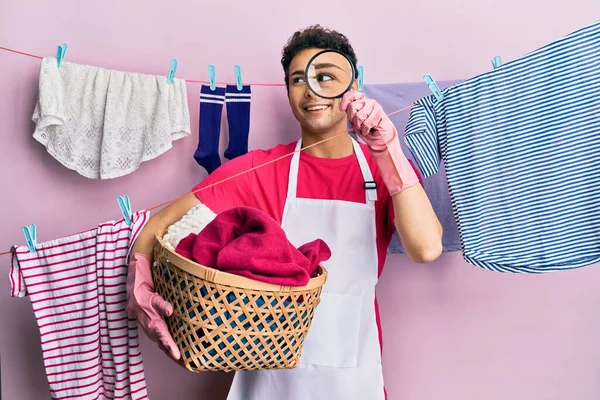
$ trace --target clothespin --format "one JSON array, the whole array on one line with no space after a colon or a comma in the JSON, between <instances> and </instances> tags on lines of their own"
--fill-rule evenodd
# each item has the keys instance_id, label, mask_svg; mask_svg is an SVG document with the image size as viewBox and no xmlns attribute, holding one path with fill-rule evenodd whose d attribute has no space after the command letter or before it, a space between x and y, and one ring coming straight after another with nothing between
<instances>
[{"instance_id":1,"label":"clothespin","mask_svg":"<svg viewBox=\"0 0 600 400\"><path fill-rule=\"evenodd\" d=\"M209 80L210 88L213 92L216 88L216 70L215 66L211 64L208 68L209 72Z\"/></svg>"},{"instance_id":2,"label":"clothespin","mask_svg":"<svg viewBox=\"0 0 600 400\"><path fill-rule=\"evenodd\" d=\"M501 63L501 58L499 56L495 56L491 61L494 68L495 69L501 66L502 62Z\"/></svg>"},{"instance_id":3,"label":"clothespin","mask_svg":"<svg viewBox=\"0 0 600 400\"><path fill-rule=\"evenodd\" d=\"M234 71L236 80L236 84L238 91L242 91L243 87L243 83L241 73L241 68L239 65L235 65L234 67Z\"/></svg>"},{"instance_id":4,"label":"clothespin","mask_svg":"<svg viewBox=\"0 0 600 400\"><path fill-rule=\"evenodd\" d=\"M127 225L131 225L131 207L130 200L128 196L119 196L118 195L117 200L119 207Z\"/></svg>"},{"instance_id":5,"label":"clothespin","mask_svg":"<svg viewBox=\"0 0 600 400\"><path fill-rule=\"evenodd\" d=\"M36 225L32 223L29 227L24 225L23 230L26 242L30 252L33 253L36 251L37 239L36 229Z\"/></svg>"},{"instance_id":6,"label":"clothespin","mask_svg":"<svg viewBox=\"0 0 600 400\"><path fill-rule=\"evenodd\" d=\"M437 84L431 76L427 74L427 75L424 76L424 79L427 84L429 88L433 93L437 100L439 101L443 100L443 95Z\"/></svg>"},{"instance_id":7,"label":"clothespin","mask_svg":"<svg viewBox=\"0 0 600 400\"><path fill-rule=\"evenodd\" d=\"M363 80L364 82L363 68L362 66L358 66L357 69L357 76L358 86L358 90L362 92L363 90Z\"/></svg>"},{"instance_id":8,"label":"clothespin","mask_svg":"<svg viewBox=\"0 0 600 400\"><path fill-rule=\"evenodd\" d=\"M170 84L172 84L174 80L178 64L176 59L172 59L170 63L170 66L167 77L167 82Z\"/></svg>"},{"instance_id":9,"label":"clothespin","mask_svg":"<svg viewBox=\"0 0 600 400\"><path fill-rule=\"evenodd\" d=\"M57 51L56 60L57 58L57 65L59 69L64 58L68 47L66 43L63 44L58 46Z\"/></svg>"}]
</instances>

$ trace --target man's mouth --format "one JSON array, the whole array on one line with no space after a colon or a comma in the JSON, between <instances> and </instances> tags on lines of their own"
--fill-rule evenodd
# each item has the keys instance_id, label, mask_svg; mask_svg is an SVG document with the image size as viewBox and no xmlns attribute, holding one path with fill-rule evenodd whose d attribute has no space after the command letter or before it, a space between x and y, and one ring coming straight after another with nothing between
<instances>
[{"instance_id":1,"label":"man's mouth","mask_svg":"<svg viewBox=\"0 0 600 400\"><path fill-rule=\"evenodd\" d=\"M323 104L312 104L314 105L309 105L304 107L303 109L308 112L315 113L328 109L330 106L331 105Z\"/></svg>"}]
</instances>

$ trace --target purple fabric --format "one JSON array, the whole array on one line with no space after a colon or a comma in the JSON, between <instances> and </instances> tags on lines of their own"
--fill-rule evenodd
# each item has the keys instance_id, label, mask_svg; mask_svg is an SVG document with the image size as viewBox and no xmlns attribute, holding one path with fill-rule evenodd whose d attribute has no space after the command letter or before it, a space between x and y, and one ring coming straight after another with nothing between
<instances>
[{"instance_id":1,"label":"purple fabric","mask_svg":"<svg viewBox=\"0 0 600 400\"><path fill-rule=\"evenodd\" d=\"M444 229L443 240L443 250L446 252L459 251L461 247L459 233L453 215L444 168L442 164L438 173L428 178L423 178L424 188ZM378 101L382 106L384 110L388 114L426 96L432 94L425 82L419 83L377 84L365 85L363 91L365 95ZM410 108L402 112L390 116L400 135L403 134L410 112ZM405 253L397 233L395 233L387 252L391 254ZM442 81L437 83L441 90L445 88L459 83L459 81ZM402 140L400 140L403 151L408 159L413 160L411 153Z\"/></svg>"}]
</instances>

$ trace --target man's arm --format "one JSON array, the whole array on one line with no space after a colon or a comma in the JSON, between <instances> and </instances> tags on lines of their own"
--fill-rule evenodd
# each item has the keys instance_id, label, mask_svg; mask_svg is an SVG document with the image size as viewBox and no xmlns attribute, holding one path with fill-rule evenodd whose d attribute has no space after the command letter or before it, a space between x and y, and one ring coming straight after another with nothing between
<instances>
[{"instance_id":1,"label":"man's arm","mask_svg":"<svg viewBox=\"0 0 600 400\"><path fill-rule=\"evenodd\" d=\"M153 246L156 232L167 228L179 220L192 208L202 203L206 204L215 213L239 202L238 193L250 193L247 174L234 180L224 181L224 179L237 173L251 166L252 156L248 153L225 164L216 170L190 192L175 201L150 218L138 236L133 246L129 262L127 281L127 310L135 316L139 325L153 341L160 343L161 348L174 359L180 359L180 353L169 331L164 319L172 314L173 306L155 292L152 275Z\"/></svg>"},{"instance_id":2,"label":"man's arm","mask_svg":"<svg viewBox=\"0 0 600 400\"><path fill-rule=\"evenodd\" d=\"M249 152L222 165L192 189L193 190L152 216L138 237L133 247L131 254L142 253L152 260L153 243L156 232L167 228L179 220L192 208L202 203L217 214L222 211L233 206L246 204L252 191L251 174L244 174L237 176L241 171L247 170L253 167L253 152ZM227 180L230 176L236 176L235 178Z\"/></svg>"},{"instance_id":3,"label":"man's arm","mask_svg":"<svg viewBox=\"0 0 600 400\"><path fill-rule=\"evenodd\" d=\"M166 325L165 318L173 314L173 306L155 292L152 276L152 256L153 242L156 232L167 227L181 218L191 208L200 203L192 192L175 201L153 216L149 220L138 236L132 248L127 277L127 311L135 316L139 325L150 339L160 344L161 348L171 357L176 360L182 357Z\"/></svg>"},{"instance_id":4,"label":"man's arm","mask_svg":"<svg viewBox=\"0 0 600 400\"><path fill-rule=\"evenodd\" d=\"M340 104L340 109L346 112L355 132L365 140L378 166L383 181L392 197L395 225L406 253L415 261L421 263L430 262L438 258L442 251L442 228L413 167L403 153L401 148L397 130L379 103L372 99L367 99L362 92L350 91L344 95Z\"/></svg>"},{"instance_id":5,"label":"man's arm","mask_svg":"<svg viewBox=\"0 0 600 400\"><path fill-rule=\"evenodd\" d=\"M405 251L415 262L424 263L433 261L441 255L442 251L442 239L443 229L422 186L417 183L392 196L394 215L394 223Z\"/></svg>"},{"instance_id":6,"label":"man's arm","mask_svg":"<svg viewBox=\"0 0 600 400\"><path fill-rule=\"evenodd\" d=\"M151 217L136 239L131 254L141 253L145 255L151 260L153 259L152 255L154 239L156 232L165 229L182 218L190 209L200 204L200 202L194 193L190 192L181 198L173 202L156 214Z\"/></svg>"}]
</instances>

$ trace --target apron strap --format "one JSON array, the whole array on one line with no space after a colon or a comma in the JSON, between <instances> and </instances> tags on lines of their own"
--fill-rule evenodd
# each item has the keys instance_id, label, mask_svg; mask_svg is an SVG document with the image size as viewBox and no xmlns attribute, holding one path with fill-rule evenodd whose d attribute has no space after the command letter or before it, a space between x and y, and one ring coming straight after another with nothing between
<instances>
[{"instance_id":1,"label":"apron strap","mask_svg":"<svg viewBox=\"0 0 600 400\"><path fill-rule=\"evenodd\" d=\"M364 181L364 186L366 194L366 203L377 201L377 185L373 178L372 174L361 147L355 139L351 138L354 149ZM295 149L295 152L292 157L288 182L288 186L287 197L296 199L297 195L297 187L299 166L300 154L302 139L297 142Z\"/></svg>"},{"instance_id":2,"label":"apron strap","mask_svg":"<svg viewBox=\"0 0 600 400\"><path fill-rule=\"evenodd\" d=\"M298 173L299 167L300 151L302 142L301 138L297 143L295 150L296 151L292 156L289 175L287 197L296 199L297 195L297 189Z\"/></svg>"},{"instance_id":3,"label":"apron strap","mask_svg":"<svg viewBox=\"0 0 600 400\"><path fill-rule=\"evenodd\" d=\"M372 173L366 160L366 158L359 144L356 140L352 138L353 147L363 176L365 192L366 192L366 203L371 202L377 201L377 185L373 178Z\"/></svg>"}]
</instances>

